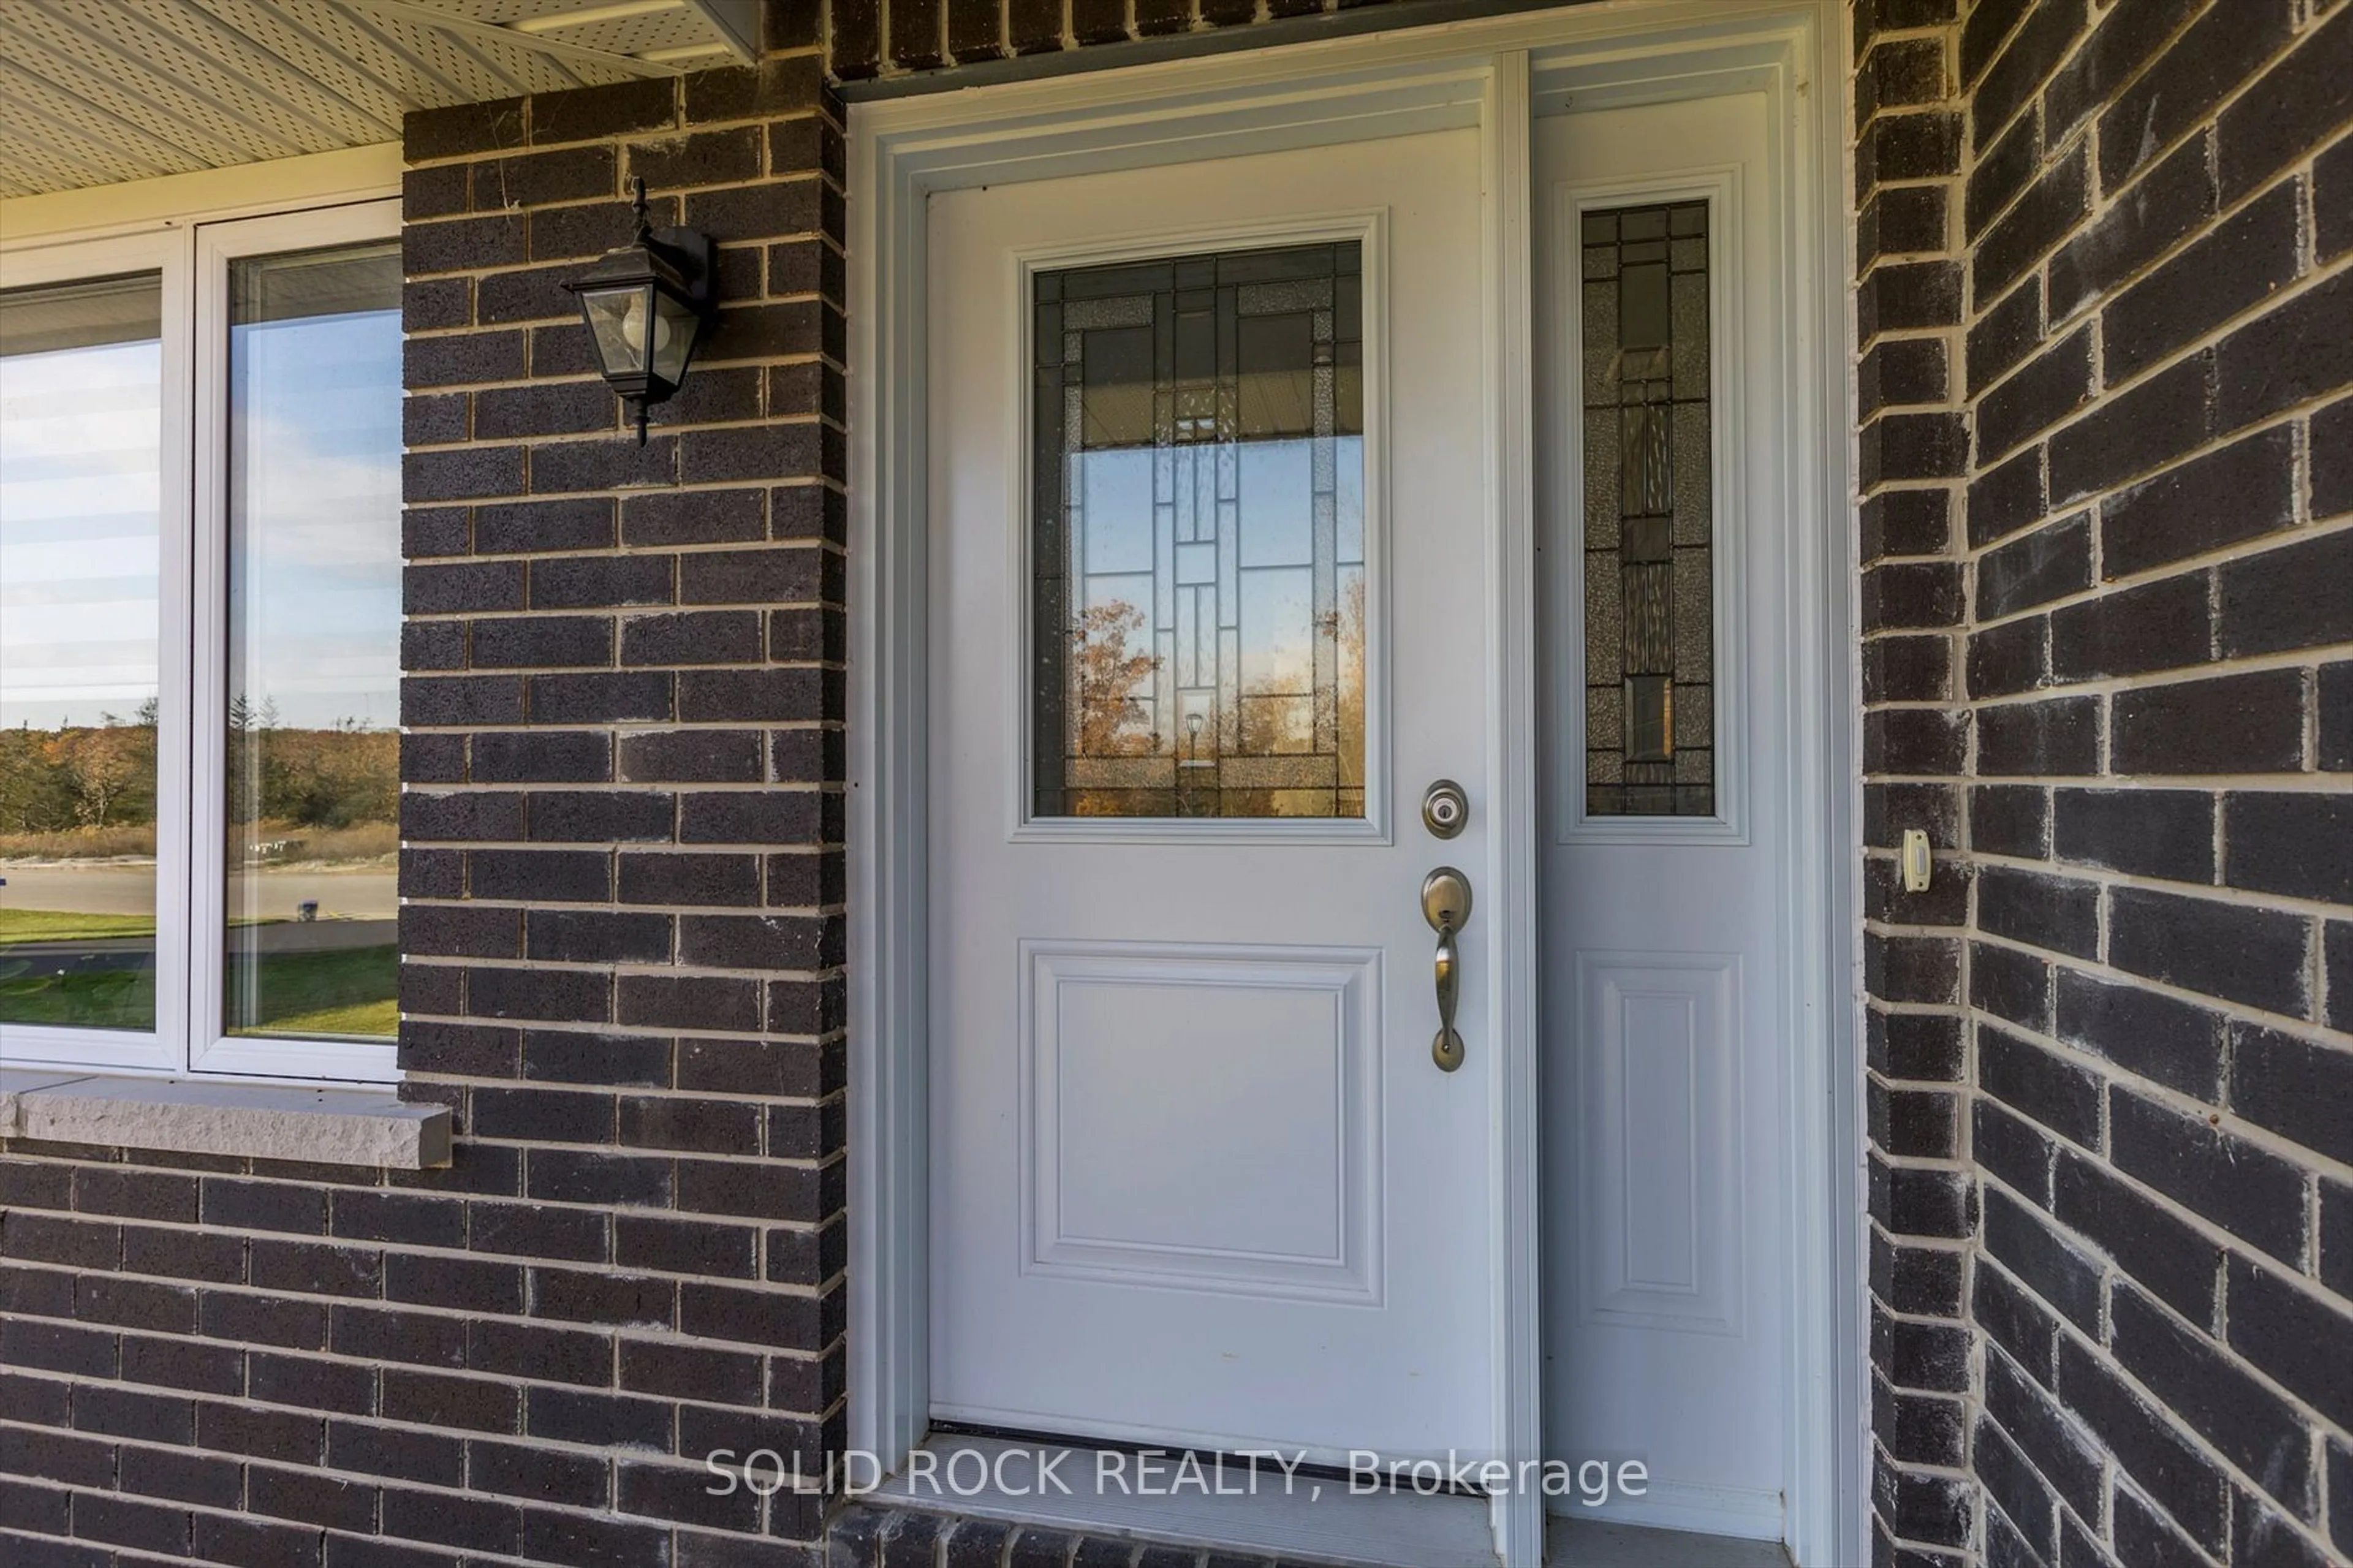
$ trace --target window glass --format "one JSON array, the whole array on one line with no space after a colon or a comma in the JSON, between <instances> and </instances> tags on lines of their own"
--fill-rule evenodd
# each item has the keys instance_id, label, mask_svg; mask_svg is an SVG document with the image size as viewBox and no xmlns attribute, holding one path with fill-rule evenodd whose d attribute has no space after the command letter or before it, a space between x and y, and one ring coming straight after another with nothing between
<instances>
[{"instance_id":1,"label":"window glass","mask_svg":"<svg viewBox=\"0 0 2353 1568\"><path fill-rule=\"evenodd\" d=\"M1587 808L1589 816L1713 816L1715 808L1707 203L1693 202L1589 212L1583 218Z\"/></svg>"},{"instance_id":2,"label":"window glass","mask_svg":"<svg viewBox=\"0 0 2353 1568\"><path fill-rule=\"evenodd\" d=\"M1042 273L1036 279L1032 552L1033 812L1037 816L1362 817L1365 812L1366 575L1365 547L1360 246L1351 242L1206 255Z\"/></svg>"},{"instance_id":3,"label":"window glass","mask_svg":"<svg viewBox=\"0 0 2353 1568\"><path fill-rule=\"evenodd\" d=\"M374 1038L396 1034L400 394L399 254L394 242L237 259L230 266L224 1019L228 1034Z\"/></svg>"},{"instance_id":4,"label":"window glass","mask_svg":"<svg viewBox=\"0 0 2353 1568\"><path fill-rule=\"evenodd\" d=\"M155 1023L162 390L161 281L152 274L0 292L0 1023L147 1030Z\"/></svg>"}]
</instances>

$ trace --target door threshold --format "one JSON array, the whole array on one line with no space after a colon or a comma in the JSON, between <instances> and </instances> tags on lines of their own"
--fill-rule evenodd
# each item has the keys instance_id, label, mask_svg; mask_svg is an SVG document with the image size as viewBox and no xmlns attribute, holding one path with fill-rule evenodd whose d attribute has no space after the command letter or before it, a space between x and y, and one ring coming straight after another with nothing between
<instances>
[{"instance_id":1,"label":"door threshold","mask_svg":"<svg viewBox=\"0 0 2353 1568\"><path fill-rule=\"evenodd\" d=\"M1348 1568L1493 1568L1496 1562L1488 1501L1474 1496L1350 1491L1346 1481L1301 1473L1287 1483L1280 1469L1261 1460L1255 1484L1229 1460L1222 1493L1198 1489L1190 1478L1176 1486L1177 1455L1163 1455L1150 1491L1139 1487L1134 1454L1120 1454L1126 1488L1109 1479L1098 1486L1097 1449L960 1434L934 1438L917 1451L933 1455L933 1481L919 1481L920 1460L863 1497L873 1505L1062 1528L1080 1533L1159 1541L1294 1562L1341 1564ZM1035 1484L1041 1463L1069 1489ZM1220 1479L1211 1468L1204 1485L1214 1489Z\"/></svg>"},{"instance_id":2,"label":"door threshold","mask_svg":"<svg viewBox=\"0 0 2353 1568\"><path fill-rule=\"evenodd\" d=\"M1790 1560L1784 1546L1777 1542L1554 1515L1547 1518L1546 1568L1789 1568Z\"/></svg>"}]
</instances>

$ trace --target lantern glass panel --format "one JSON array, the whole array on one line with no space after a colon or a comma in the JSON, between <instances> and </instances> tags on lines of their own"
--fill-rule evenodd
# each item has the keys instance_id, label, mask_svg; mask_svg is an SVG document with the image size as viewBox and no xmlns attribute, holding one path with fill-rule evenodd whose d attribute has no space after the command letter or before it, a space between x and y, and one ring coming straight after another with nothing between
<instances>
[{"instance_id":1,"label":"lantern glass panel","mask_svg":"<svg viewBox=\"0 0 2353 1568\"><path fill-rule=\"evenodd\" d=\"M656 381L672 389L681 384L702 322L693 306L660 289L650 290L654 310L654 329L650 373Z\"/></svg>"},{"instance_id":2,"label":"lantern glass panel","mask_svg":"<svg viewBox=\"0 0 2353 1568\"><path fill-rule=\"evenodd\" d=\"M580 296L584 316L595 337L598 357L607 377L639 375L647 370L648 325L653 288L648 283L583 291Z\"/></svg>"}]
</instances>

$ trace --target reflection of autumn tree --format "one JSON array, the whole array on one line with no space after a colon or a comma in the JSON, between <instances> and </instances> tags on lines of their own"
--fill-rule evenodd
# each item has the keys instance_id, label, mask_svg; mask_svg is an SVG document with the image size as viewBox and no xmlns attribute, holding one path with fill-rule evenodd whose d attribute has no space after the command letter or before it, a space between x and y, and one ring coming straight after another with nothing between
<instances>
[{"instance_id":1,"label":"reflection of autumn tree","mask_svg":"<svg viewBox=\"0 0 2353 1568\"><path fill-rule=\"evenodd\" d=\"M1144 627L1144 612L1122 600L1085 609L1072 635L1071 679L1077 710L1077 752L1088 756L1148 753L1156 750L1159 737L1132 728L1141 710L1135 689L1159 667L1160 660L1151 653L1130 651L1130 637Z\"/></svg>"},{"instance_id":2,"label":"reflection of autumn tree","mask_svg":"<svg viewBox=\"0 0 2353 1568\"><path fill-rule=\"evenodd\" d=\"M75 826L95 827L153 820L156 759L155 726L151 713L145 722L122 723L110 713L102 726L69 729L60 732L44 748L52 763L63 772L75 798Z\"/></svg>"},{"instance_id":3,"label":"reflection of autumn tree","mask_svg":"<svg viewBox=\"0 0 2353 1568\"><path fill-rule=\"evenodd\" d=\"M282 727L273 701L255 707L241 694L230 702L227 764L230 823L280 822L299 826L334 828L395 821L397 809L397 735L345 720L328 729Z\"/></svg>"},{"instance_id":4,"label":"reflection of autumn tree","mask_svg":"<svg viewBox=\"0 0 2353 1568\"><path fill-rule=\"evenodd\" d=\"M398 799L398 735L348 721L322 729L282 727L272 704L252 705L240 699L231 704L227 739L228 816L233 825L268 821L297 827L336 828L396 822ZM0 836L55 834L153 826L156 809L156 710L152 700L129 721L106 714L101 724L0 730Z\"/></svg>"},{"instance_id":5,"label":"reflection of autumn tree","mask_svg":"<svg viewBox=\"0 0 2353 1568\"><path fill-rule=\"evenodd\" d=\"M1366 642L1366 582L1358 573L1345 584L1338 611L1330 619L1330 633L1337 643L1336 738L1340 783L1352 786L1363 784L1365 733L1365 678Z\"/></svg>"},{"instance_id":6,"label":"reflection of autumn tree","mask_svg":"<svg viewBox=\"0 0 2353 1568\"><path fill-rule=\"evenodd\" d=\"M1308 664L1252 680L1241 693L1240 751L1245 755L1337 754L1344 783L1361 784L1366 637L1366 586L1360 574L1342 584L1338 607L1314 620L1315 636L1334 641L1334 678L1328 684L1316 681Z\"/></svg>"}]
</instances>

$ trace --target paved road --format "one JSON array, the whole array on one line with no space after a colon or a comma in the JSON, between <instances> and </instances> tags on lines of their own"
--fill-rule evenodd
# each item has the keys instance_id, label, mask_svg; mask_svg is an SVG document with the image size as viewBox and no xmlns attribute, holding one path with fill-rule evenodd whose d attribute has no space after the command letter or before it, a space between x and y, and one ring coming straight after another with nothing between
<instances>
[{"instance_id":1,"label":"paved road","mask_svg":"<svg viewBox=\"0 0 2353 1568\"><path fill-rule=\"evenodd\" d=\"M235 928L228 934L227 950L233 954L255 952L265 954L305 953L394 945L398 938L396 920L322 920L313 921L290 921ZM154 952L153 937L114 937L73 941L0 942L0 958L82 957L109 960L100 967L140 967Z\"/></svg>"},{"instance_id":2,"label":"paved road","mask_svg":"<svg viewBox=\"0 0 2353 1568\"><path fill-rule=\"evenodd\" d=\"M237 915L264 920L294 920L302 901L317 900L320 916L370 921L397 917L396 875L390 868L319 868L297 865L232 878L230 909ZM152 913L154 908L154 870L150 865L115 863L83 866L56 863L30 865L0 861L0 909L116 914ZM257 900L254 907L244 906L240 897L249 889Z\"/></svg>"}]
</instances>

